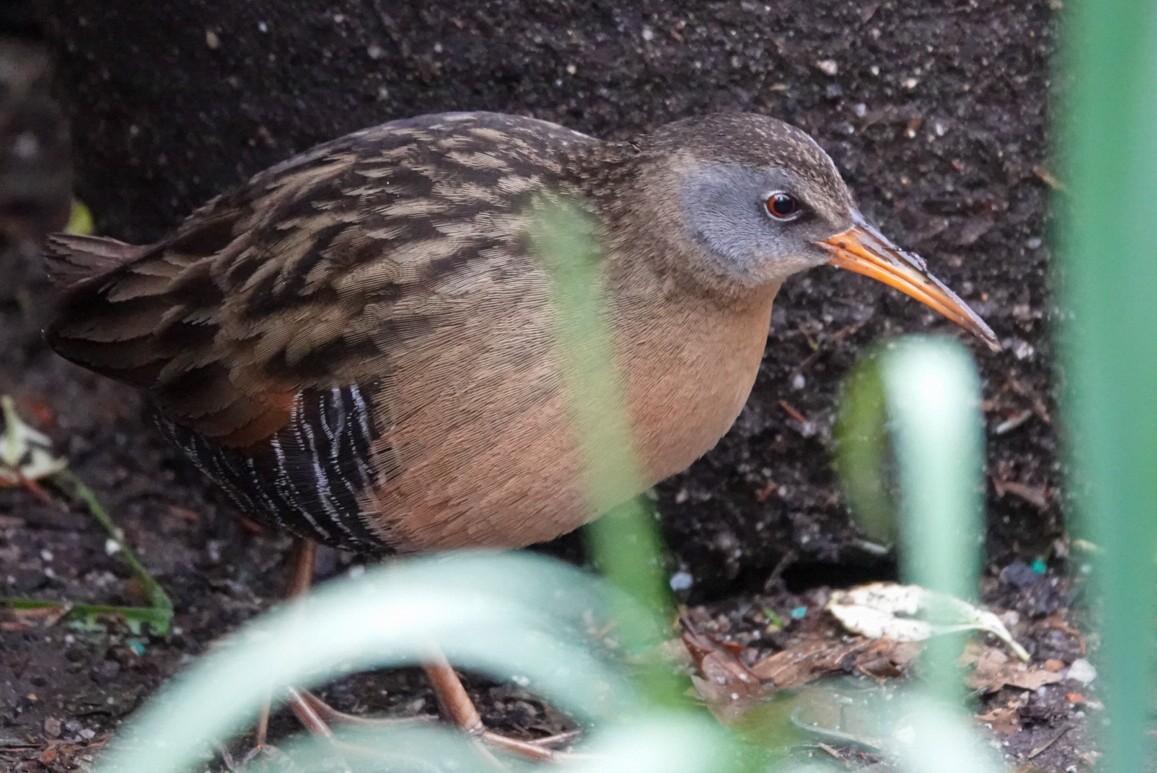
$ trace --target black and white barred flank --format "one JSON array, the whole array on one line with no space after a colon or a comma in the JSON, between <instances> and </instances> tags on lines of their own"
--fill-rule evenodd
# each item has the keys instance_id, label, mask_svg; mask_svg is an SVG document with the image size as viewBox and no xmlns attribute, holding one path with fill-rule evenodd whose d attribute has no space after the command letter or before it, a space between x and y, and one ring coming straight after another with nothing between
<instances>
[{"instance_id":1,"label":"black and white barred flank","mask_svg":"<svg viewBox=\"0 0 1157 773\"><path fill-rule=\"evenodd\" d=\"M376 476L369 463L373 440L378 434L372 411L360 389L353 385L321 391L305 391L296 397L289 422L267 442L251 450L239 450L208 441L198 433L160 417L157 422L168 439L183 451L203 473L220 485L245 513L273 526L285 528L298 535L341 549L380 552L385 545L365 523L371 508L363 507L364 495L376 486Z\"/></svg>"}]
</instances>

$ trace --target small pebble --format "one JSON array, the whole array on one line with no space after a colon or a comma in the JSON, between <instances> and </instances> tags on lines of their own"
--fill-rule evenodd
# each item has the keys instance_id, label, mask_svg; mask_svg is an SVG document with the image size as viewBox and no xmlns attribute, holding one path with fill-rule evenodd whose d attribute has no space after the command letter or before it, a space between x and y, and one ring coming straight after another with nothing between
<instances>
[{"instance_id":1,"label":"small pebble","mask_svg":"<svg viewBox=\"0 0 1157 773\"><path fill-rule=\"evenodd\" d=\"M838 72L838 65L836 61L832 59L824 59L816 62L815 65L823 74L830 76L835 76Z\"/></svg>"},{"instance_id":2,"label":"small pebble","mask_svg":"<svg viewBox=\"0 0 1157 773\"><path fill-rule=\"evenodd\" d=\"M1025 360L1031 358L1035 353L1035 348L1029 343L1021 339L1014 339L1012 350L1015 357L1019 360Z\"/></svg>"},{"instance_id":3,"label":"small pebble","mask_svg":"<svg viewBox=\"0 0 1157 773\"><path fill-rule=\"evenodd\" d=\"M1079 658L1073 662L1068 671L1068 678L1072 679L1086 685L1090 683L1096 678L1097 674L1095 667L1085 658Z\"/></svg>"},{"instance_id":4,"label":"small pebble","mask_svg":"<svg viewBox=\"0 0 1157 773\"><path fill-rule=\"evenodd\" d=\"M690 589L694 582L693 576L689 573L684 571L679 571L670 576L669 585L672 591L682 591Z\"/></svg>"}]
</instances>

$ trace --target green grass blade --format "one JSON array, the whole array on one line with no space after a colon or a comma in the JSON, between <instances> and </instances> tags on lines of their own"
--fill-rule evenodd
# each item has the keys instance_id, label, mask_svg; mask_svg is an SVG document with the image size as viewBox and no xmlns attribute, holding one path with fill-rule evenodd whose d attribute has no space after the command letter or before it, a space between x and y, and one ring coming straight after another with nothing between
<instances>
[{"instance_id":1,"label":"green grass blade","mask_svg":"<svg viewBox=\"0 0 1157 773\"><path fill-rule=\"evenodd\" d=\"M532 234L537 253L543 257L551 282L555 346L564 378L568 401L584 463L586 493L595 511L608 514L587 527L593 551L608 578L636 598L657 617L671 619L673 607L661 558L661 542L650 509L633 496L644 487L627 411L620 363L617 358L605 287L605 262L590 217L574 206L557 202L541 202L537 209ZM678 703L684 687L664 667L649 672L652 696L664 703ZM635 647L655 643L647 634L654 629L650 622L622 616L616 623L624 642Z\"/></svg>"},{"instance_id":2,"label":"green grass blade","mask_svg":"<svg viewBox=\"0 0 1157 773\"><path fill-rule=\"evenodd\" d=\"M1070 313L1062 328L1068 387L1065 406L1069 424L1069 453L1076 475L1072 486L1078 502L1079 525L1103 550L1094 575L1103 622L1098 671L1108 716L1102 727L1105 771L1147 770L1153 757L1151 706L1154 677L1154 557L1157 552L1157 254L1152 230L1157 220L1157 3L1106 0L1069 3L1065 64L1072 79L1070 99L1065 106L1061 136L1067 197L1058 198L1063 301Z\"/></svg>"}]
</instances>

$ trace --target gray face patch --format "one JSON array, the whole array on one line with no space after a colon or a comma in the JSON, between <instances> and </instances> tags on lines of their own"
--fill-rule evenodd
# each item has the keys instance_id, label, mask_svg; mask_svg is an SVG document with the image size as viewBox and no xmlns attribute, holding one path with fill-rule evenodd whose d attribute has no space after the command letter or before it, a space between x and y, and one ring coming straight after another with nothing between
<instances>
[{"instance_id":1,"label":"gray face patch","mask_svg":"<svg viewBox=\"0 0 1157 773\"><path fill-rule=\"evenodd\" d=\"M753 286L782 280L791 274L827 262L829 256L814 243L847 227L839 218L838 205L812 183L789 170L781 168L754 168L739 164L707 162L693 165L685 174L679 187L680 203L690 235L704 250L721 273L746 286ZM767 197L776 192L785 192L797 198L803 208L800 217L787 221L771 218L766 209Z\"/></svg>"}]
</instances>

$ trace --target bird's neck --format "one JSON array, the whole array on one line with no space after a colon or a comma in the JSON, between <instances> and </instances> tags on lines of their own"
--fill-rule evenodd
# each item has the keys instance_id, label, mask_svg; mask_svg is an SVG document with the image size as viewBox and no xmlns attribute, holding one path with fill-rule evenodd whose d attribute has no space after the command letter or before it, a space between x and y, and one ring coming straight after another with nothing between
<instances>
[{"instance_id":1,"label":"bird's neck","mask_svg":"<svg viewBox=\"0 0 1157 773\"><path fill-rule=\"evenodd\" d=\"M605 279L615 333L617 361L624 380L634 440L649 485L682 470L713 447L732 425L747 399L757 375L769 329L772 305L779 283L747 288L706 273L700 246L686 234L678 211L664 194L675 189L669 165L628 143L599 146L591 174L581 180L582 193L600 225Z\"/></svg>"}]
</instances>

